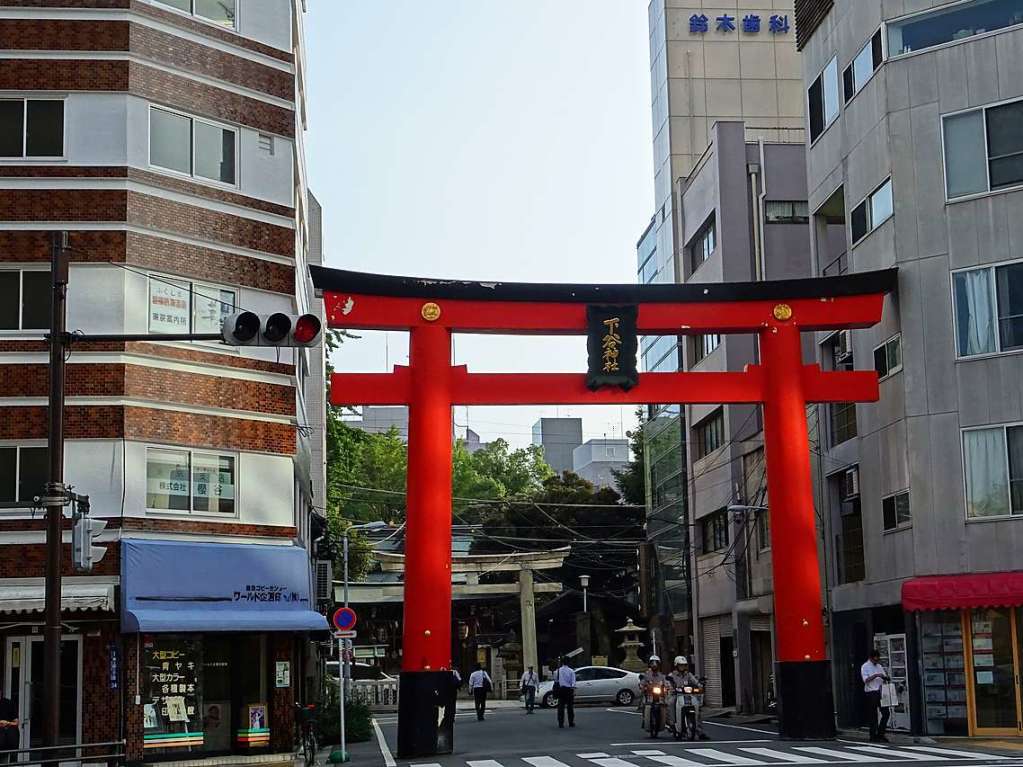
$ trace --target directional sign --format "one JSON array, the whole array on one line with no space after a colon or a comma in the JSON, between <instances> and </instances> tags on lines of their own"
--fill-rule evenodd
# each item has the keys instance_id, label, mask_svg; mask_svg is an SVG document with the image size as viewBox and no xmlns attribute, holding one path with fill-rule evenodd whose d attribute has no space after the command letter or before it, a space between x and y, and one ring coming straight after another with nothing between
<instances>
[{"instance_id":1,"label":"directional sign","mask_svg":"<svg viewBox=\"0 0 1023 767\"><path fill-rule=\"evenodd\" d=\"M347 630L343 631L334 631L334 637L340 639L344 639L348 640L353 639L357 637L357 632L353 630Z\"/></svg>"},{"instance_id":2,"label":"directional sign","mask_svg":"<svg viewBox=\"0 0 1023 767\"><path fill-rule=\"evenodd\" d=\"M339 607L332 616L333 625L340 631L348 631L354 629L357 622L357 616L354 610L349 607Z\"/></svg>"}]
</instances>

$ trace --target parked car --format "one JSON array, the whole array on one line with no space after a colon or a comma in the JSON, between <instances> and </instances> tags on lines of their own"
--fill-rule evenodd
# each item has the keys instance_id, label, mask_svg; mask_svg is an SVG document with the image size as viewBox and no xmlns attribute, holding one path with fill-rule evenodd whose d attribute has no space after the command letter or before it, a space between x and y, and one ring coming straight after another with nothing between
<instances>
[{"instance_id":1,"label":"parked car","mask_svg":"<svg viewBox=\"0 0 1023 767\"><path fill-rule=\"evenodd\" d=\"M360 662L350 663L350 669L351 679L355 681L396 681L396 678L385 673L378 666ZM334 660L332 661L326 661L326 670L328 675L336 680L339 675L338 661Z\"/></svg>"},{"instance_id":2,"label":"parked car","mask_svg":"<svg viewBox=\"0 0 1023 767\"><path fill-rule=\"evenodd\" d=\"M640 693L640 674L618 668L602 666L584 666L576 670L576 685L575 702L609 702L626 706L632 704ZM540 684L537 693L542 707L557 706L557 699L553 692L553 681L546 681Z\"/></svg>"}]
</instances>

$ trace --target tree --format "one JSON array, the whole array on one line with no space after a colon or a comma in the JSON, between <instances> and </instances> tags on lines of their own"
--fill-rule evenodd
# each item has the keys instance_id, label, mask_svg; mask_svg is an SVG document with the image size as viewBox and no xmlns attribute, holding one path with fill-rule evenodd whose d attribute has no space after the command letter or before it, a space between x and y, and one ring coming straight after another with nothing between
<instances>
[{"instance_id":1,"label":"tree","mask_svg":"<svg viewBox=\"0 0 1023 767\"><path fill-rule=\"evenodd\" d=\"M636 413L639 422L634 430L627 432L630 442L632 459L624 469L613 471L617 487L625 504L644 506L646 502L645 463L645 448L644 431L645 421L643 408L637 408Z\"/></svg>"}]
</instances>

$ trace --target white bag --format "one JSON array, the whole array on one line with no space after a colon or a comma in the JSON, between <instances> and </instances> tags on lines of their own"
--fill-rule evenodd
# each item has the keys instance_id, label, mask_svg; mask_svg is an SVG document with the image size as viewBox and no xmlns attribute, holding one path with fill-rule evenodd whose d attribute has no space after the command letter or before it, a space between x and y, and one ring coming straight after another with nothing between
<instances>
[{"instance_id":1,"label":"white bag","mask_svg":"<svg viewBox=\"0 0 1023 767\"><path fill-rule=\"evenodd\" d=\"M899 705L898 692L895 684L893 683L887 682L882 684L881 691L881 700L880 705L883 707L889 707L894 708Z\"/></svg>"}]
</instances>

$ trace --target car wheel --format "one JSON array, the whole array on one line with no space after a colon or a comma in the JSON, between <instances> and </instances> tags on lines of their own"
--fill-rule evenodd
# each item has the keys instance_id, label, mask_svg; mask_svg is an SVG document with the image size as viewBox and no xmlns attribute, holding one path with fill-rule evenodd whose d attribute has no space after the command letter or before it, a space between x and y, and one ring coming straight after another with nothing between
<instances>
[{"instance_id":1,"label":"car wheel","mask_svg":"<svg viewBox=\"0 0 1023 767\"><path fill-rule=\"evenodd\" d=\"M631 690L625 689L621 689L617 694L615 699L618 705L627 706L632 704L635 698L634 694Z\"/></svg>"},{"instance_id":2,"label":"car wheel","mask_svg":"<svg viewBox=\"0 0 1023 767\"><path fill-rule=\"evenodd\" d=\"M545 708L549 708L557 705L558 702L556 697L554 696L553 692L547 692L542 698L541 702L541 706Z\"/></svg>"}]
</instances>

